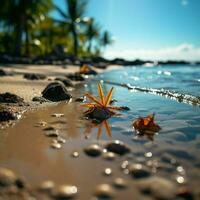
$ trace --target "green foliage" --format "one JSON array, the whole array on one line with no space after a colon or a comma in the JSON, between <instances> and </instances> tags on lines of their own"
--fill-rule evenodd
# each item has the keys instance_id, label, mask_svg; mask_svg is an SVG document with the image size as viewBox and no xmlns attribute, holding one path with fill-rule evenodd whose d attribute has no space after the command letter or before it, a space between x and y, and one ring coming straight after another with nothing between
<instances>
[{"instance_id":1,"label":"green foliage","mask_svg":"<svg viewBox=\"0 0 200 200\"><path fill-rule=\"evenodd\" d=\"M26 55L33 56L37 55L48 54L54 51L55 47L60 46L64 47L64 52L76 56L87 56L100 55L103 48L112 43L110 35L107 31L102 34L101 29L95 19L87 17L86 12L88 0L65 0L66 5L66 9L61 8L53 4L53 0L1 0L0 15L0 53L5 53L17 55ZM49 14L53 9L60 13L62 20L53 19Z\"/></svg>"}]
</instances>

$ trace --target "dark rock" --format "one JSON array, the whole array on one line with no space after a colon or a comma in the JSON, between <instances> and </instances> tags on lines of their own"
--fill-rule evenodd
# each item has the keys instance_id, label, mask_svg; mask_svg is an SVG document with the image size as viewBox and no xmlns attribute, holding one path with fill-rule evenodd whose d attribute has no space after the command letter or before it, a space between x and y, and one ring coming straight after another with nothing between
<instances>
[{"instance_id":1,"label":"dark rock","mask_svg":"<svg viewBox=\"0 0 200 200\"><path fill-rule=\"evenodd\" d=\"M116 140L114 141L113 141L107 144L105 147L108 151L115 153L119 155L123 155L129 153L131 150L128 146L121 141L117 140Z\"/></svg>"},{"instance_id":2,"label":"dark rock","mask_svg":"<svg viewBox=\"0 0 200 200\"><path fill-rule=\"evenodd\" d=\"M115 193L112 187L108 184L101 184L97 186L95 190L95 193L94 193L96 197L103 199L110 199L114 197L115 195Z\"/></svg>"},{"instance_id":3,"label":"dark rock","mask_svg":"<svg viewBox=\"0 0 200 200\"><path fill-rule=\"evenodd\" d=\"M120 110L130 111L129 110L131 109L129 107L125 106L120 106Z\"/></svg>"},{"instance_id":4,"label":"dark rock","mask_svg":"<svg viewBox=\"0 0 200 200\"><path fill-rule=\"evenodd\" d=\"M7 92L5 93L1 93L0 96L0 102L3 103L23 103L24 101L24 99L14 94Z\"/></svg>"},{"instance_id":5,"label":"dark rock","mask_svg":"<svg viewBox=\"0 0 200 200\"><path fill-rule=\"evenodd\" d=\"M109 118L113 115L112 114L109 110L100 108L101 107L97 107L93 109L92 112L88 113L85 115L87 118L96 120L100 122Z\"/></svg>"},{"instance_id":6,"label":"dark rock","mask_svg":"<svg viewBox=\"0 0 200 200\"><path fill-rule=\"evenodd\" d=\"M3 121L16 120L18 118L16 113L14 112L10 109L9 109L4 108L0 109L0 121L3 122Z\"/></svg>"},{"instance_id":7,"label":"dark rock","mask_svg":"<svg viewBox=\"0 0 200 200\"><path fill-rule=\"evenodd\" d=\"M4 187L9 186L15 184L15 183L17 179L17 177L14 172L8 169L4 168L0 168L0 186L6 186Z\"/></svg>"},{"instance_id":8,"label":"dark rock","mask_svg":"<svg viewBox=\"0 0 200 200\"><path fill-rule=\"evenodd\" d=\"M28 74L24 74L24 78L30 80L42 80L46 79L46 75L40 74L30 73L26 73Z\"/></svg>"},{"instance_id":9,"label":"dark rock","mask_svg":"<svg viewBox=\"0 0 200 200\"><path fill-rule=\"evenodd\" d=\"M47 85L47 86L42 92L42 96L47 99L51 101L56 102L61 101L68 100L72 97L71 96L68 92L64 85L62 83L54 82Z\"/></svg>"},{"instance_id":10,"label":"dark rock","mask_svg":"<svg viewBox=\"0 0 200 200\"><path fill-rule=\"evenodd\" d=\"M71 80L76 81L84 81L85 79L82 75L78 73L73 73L75 74L69 74L65 76Z\"/></svg>"},{"instance_id":11,"label":"dark rock","mask_svg":"<svg viewBox=\"0 0 200 200\"><path fill-rule=\"evenodd\" d=\"M85 153L90 156L92 157L96 157L101 155L102 153L102 149L99 145L95 144L93 144L84 149Z\"/></svg>"},{"instance_id":12,"label":"dark rock","mask_svg":"<svg viewBox=\"0 0 200 200\"><path fill-rule=\"evenodd\" d=\"M38 97L37 96L33 97L32 101L37 102L43 103L47 102L51 102L50 101L42 97Z\"/></svg>"},{"instance_id":13,"label":"dark rock","mask_svg":"<svg viewBox=\"0 0 200 200\"><path fill-rule=\"evenodd\" d=\"M24 189L26 186L27 185L25 180L22 178L17 178L16 182L15 180L15 185L20 189Z\"/></svg>"},{"instance_id":14,"label":"dark rock","mask_svg":"<svg viewBox=\"0 0 200 200\"><path fill-rule=\"evenodd\" d=\"M69 78L61 77L59 78L55 78L55 81L60 81L67 87L73 87L74 86L70 79Z\"/></svg>"},{"instance_id":15,"label":"dark rock","mask_svg":"<svg viewBox=\"0 0 200 200\"><path fill-rule=\"evenodd\" d=\"M140 164L132 164L131 166L130 164L129 171L133 178L139 179L142 178L146 178L152 175L151 174L151 173L147 168Z\"/></svg>"}]
</instances>

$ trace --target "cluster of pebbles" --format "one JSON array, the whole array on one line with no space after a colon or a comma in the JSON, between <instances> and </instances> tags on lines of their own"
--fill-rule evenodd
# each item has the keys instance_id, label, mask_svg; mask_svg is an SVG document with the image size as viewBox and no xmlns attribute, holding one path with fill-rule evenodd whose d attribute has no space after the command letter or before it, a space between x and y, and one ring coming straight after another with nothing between
<instances>
[{"instance_id":1,"label":"cluster of pebbles","mask_svg":"<svg viewBox=\"0 0 200 200\"><path fill-rule=\"evenodd\" d=\"M117 198L117 194L121 191L128 190L131 186L132 183L144 198L148 196L150 199L165 200L169 199L187 200L196 199L188 186L184 183L177 180L177 182L163 176L159 171L162 171L165 167L161 161L152 158L152 152L146 152L143 156L143 160L140 156L136 156L130 147L121 141L115 140L100 144L91 144L83 149L83 152L89 157L93 157L93 163L95 159L102 158L111 162L115 162L118 167L118 170L121 176L114 176L112 168L108 167L102 170L102 174L98 175L111 177L111 181L98 184L93 188L93 192L91 195L91 199L113 199ZM79 191L83 192L78 186L69 184L58 185L50 180L46 180L37 186L33 188L22 178L17 176L13 171L5 168L0 168L0 198L12 195L21 197L21 199L31 199L30 196L34 199L54 199L59 200L78 199L82 199ZM177 162L171 158L168 157L169 160L165 159L167 166L171 165L171 167L175 168L177 176L184 177L185 171L183 167ZM72 157L77 158L80 156L78 151L74 151L71 155ZM174 172L170 171L170 172L171 174Z\"/></svg>"}]
</instances>

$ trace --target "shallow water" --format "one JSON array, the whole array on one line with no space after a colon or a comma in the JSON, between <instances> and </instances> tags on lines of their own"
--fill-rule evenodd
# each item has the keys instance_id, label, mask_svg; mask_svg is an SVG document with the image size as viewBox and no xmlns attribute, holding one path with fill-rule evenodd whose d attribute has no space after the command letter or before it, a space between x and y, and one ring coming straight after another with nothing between
<instances>
[{"instance_id":1,"label":"shallow water","mask_svg":"<svg viewBox=\"0 0 200 200\"><path fill-rule=\"evenodd\" d=\"M179 186L185 185L190 186L196 196L199 195L200 173L200 160L199 156L200 152L200 108L177 102L173 100L150 94L140 92L130 91L123 87L115 86L114 97L117 101L116 105L128 106L131 111L122 111L120 116L113 117L108 120L111 130L112 136L109 135L103 126L101 134L97 135L98 127L90 129L91 123L81 118L83 111L79 103L61 103L57 105L44 108L38 111L26 114L22 120L13 127L0 132L0 166L8 167L27 179L32 185L37 186L41 181L48 180L52 180L59 184L64 184L68 183L76 185L80 191L77 199L90 199L93 193L95 186L100 183L112 183L115 177L124 177L128 182L128 188L123 191L116 191L116 199L132 199L133 193L136 199L143 199L147 198L135 188L137 181L132 179L129 175L124 173L120 169L121 162L128 159L130 162L138 163L158 162L161 167L154 169L154 174L168 179ZM200 68L194 67L175 67L165 66L167 67L137 68L126 68L122 70L107 72L98 76L97 79L113 81L119 83L129 83L143 87L164 88L198 96L200 83ZM132 155L119 157L114 161L107 161L102 158L93 158L86 156L82 149L92 143L98 143L102 146L104 142L117 139L129 144L133 151ZM132 127L132 121L141 116L145 116L152 113L156 113L155 117L158 124L162 127L161 131L153 136L137 136ZM48 122L48 126L55 126L66 140L61 149L57 150L50 148L52 138L45 137L43 127L34 126L41 121ZM97 94L97 81L93 80L88 80L83 86L79 86L74 95L79 97L87 91L95 95ZM113 175L109 177L103 176L103 170L107 167L113 168ZM79 158L73 158L71 155L73 151L79 151ZM52 116L53 113L64 113L63 117L57 118ZM111 86L107 84L103 84L103 89L108 92ZM180 173L178 169L180 166L184 169ZM172 159L169 163L165 160ZM177 177L182 177L181 181Z\"/></svg>"}]
</instances>

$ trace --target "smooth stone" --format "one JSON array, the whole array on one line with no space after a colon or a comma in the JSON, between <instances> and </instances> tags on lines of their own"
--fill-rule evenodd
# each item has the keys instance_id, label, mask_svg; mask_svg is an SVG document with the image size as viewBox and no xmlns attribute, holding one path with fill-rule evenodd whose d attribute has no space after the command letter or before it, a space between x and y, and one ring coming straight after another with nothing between
<instances>
[{"instance_id":1,"label":"smooth stone","mask_svg":"<svg viewBox=\"0 0 200 200\"><path fill-rule=\"evenodd\" d=\"M53 126L49 126L43 129L45 131L55 131L56 130Z\"/></svg>"},{"instance_id":2,"label":"smooth stone","mask_svg":"<svg viewBox=\"0 0 200 200\"><path fill-rule=\"evenodd\" d=\"M103 154L103 158L109 161L112 161L116 159L116 154L112 152L106 152Z\"/></svg>"},{"instance_id":3,"label":"smooth stone","mask_svg":"<svg viewBox=\"0 0 200 200\"><path fill-rule=\"evenodd\" d=\"M59 136L58 136L56 140L58 143L64 144L66 141L65 139Z\"/></svg>"},{"instance_id":4,"label":"smooth stone","mask_svg":"<svg viewBox=\"0 0 200 200\"><path fill-rule=\"evenodd\" d=\"M45 132L45 136L50 137L58 137L59 135L60 134L56 131L53 131L49 132Z\"/></svg>"},{"instance_id":5,"label":"smooth stone","mask_svg":"<svg viewBox=\"0 0 200 200\"><path fill-rule=\"evenodd\" d=\"M42 92L42 96L47 99L54 102L62 101L71 99L72 96L70 95L64 85L64 84L57 82L53 82L46 86L46 87Z\"/></svg>"},{"instance_id":6,"label":"smooth stone","mask_svg":"<svg viewBox=\"0 0 200 200\"><path fill-rule=\"evenodd\" d=\"M93 108L95 109L91 112L85 115L86 117L90 119L94 119L98 121L102 121L107 119L111 117L112 115L109 110L104 109L97 107L98 108Z\"/></svg>"},{"instance_id":7,"label":"smooth stone","mask_svg":"<svg viewBox=\"0 0 200 200\"><path fill-rule=\"evenodd\" d=\"M109 199L113 198L115 195L115 193L112 187L108 184L101 184L97 186L95 190L95 193L94 193L96 197L100 198Z\"/></svg>"},{"instance_id":8,"label":"smooth stone","mask_svg":"<svg viewBox=\"0 0 200 200\"><path fill-rule=\"evenodd\" d=\"M27 73L26 75L25 73L23 77L28 80L42 80L46 79L46 75L40 74L31 73Z\"/></svg>"},{"instance_id":9,"label":"smooth stone","mask_svg":"<svg viewBox=\"0 0 200 200\"><path fill-rule=\"evenodd\" d=\"M50 116L54 117L59 118L64 116L64 114L62 113L55 113Z\"/></svg>"},{"instance_id":10,"label":"smooth stone","mask_svg":"<svg viewBox=\"0 0 200 200\"><path fill-rule=\"evenodd\" d=\"M77 151L73 151L75 152L72 152L71 156L74 158L78 158L79 157L79 153Z\"/></svg>"},{"instance_id":11,"label":"smooth stone","mask_svg":"<svg viewBox=\"0 0 200 200\"><path fill-rule=\"evenodd\" d=\"M59 149L63 146L59 143L54 141L54 142L51 143L51 147L55 149Z\"/></svg>"},{"instance_id":12,"label":"smooth stone","mask_svg":"<svg viewBox=\"0 0 200 200\"><path fill-rule=\"evenodd\" d=\"M167 200L176 199L176 193L177 189L176 185L172 182L164 178L156 176L148 178L139 180L137 183L139 187L139 188L142 192L146 194L150 194L157 199Z\"/></svg>"},{"instance_id":13,"label":"smooth stone","mask_svg":"<svg viewBox=\"0 0 200 200\"><path fill-rule=\"evenodd\" d=\"M147 168L140 164L131 164L129 168L129 172L132 176L134 178L138 179L142 178L146 178L150 176L151 176L151 174L150 170L147 169Z\"/></svg>"},{"instance_id":14,"label":"smooth stone","mask_svg":"<svg viewBox=\"0 0 200 200\"><path fill-rule=\"evenodd\" d=\"M25 100L17 95L7 92L5 93L1 93L0 96L0 103L23 103L24 101Z\"/></svg>"},{"instance_id":15,"label":"smooth stone","mask_svg":"<svg viewBox=\"0 0 200 200\"><path fill-rule=\"evenodd\" d=\"M89 156L94 157L100 156L102 153L102 149L99 145L95 144L93 144L84 149L85 153Z\"/></svg>"},{"instance_id":16,"label":"smooth stone","mask_svg":"<svg viewBox=\"0 0 200 200\"><path fill-rule=\"evenodd\" d=\"M108 176L112 175L112 169L110 168L105 168L104 171L104 175Z\"/></svg>"},{"instance_id":17,"label":"smooth stone","mask_svg":"<svg viewBox=\"0 0 200 200\"><path fill-rule=\"evenodd\" d=\"M32 98L32 101L37 102L43 103L47 102L51 102L43 97L40 97L36 96Z\"/></svg>"},{"instance_id":18,"label":"smooth stone","mask_svg":"<svg viewBox=\"0 0 200 200\"><path fill-rule=\"evenodd\" d=\"M105 148L110 152L111 152L115 153L119 155L123 155L129 153L131 150L128 146L121 141L117 140L111 142L107 144L106 144Z\"/></svg>"},{"instance_id":19,"label":"smooth stone","mask_svg":"<svg viewBox=\"0 0 200 200\"><path fill-rule=\"evenodd\" d=\"M14 172L8 169L4 168L0 168L0 186L6 186L4 187L12 185L16 183L17 177Z\"/></svg>"},{"instance_id":20,"label":"smooth stone","mask_svg":"<svg viewBox=\"0 0 200 200\"><path fill-rule=\"evenodd\" d=\"M113 183L114 186L119 189L123 189L127 187L127 181L125 179L121 178L116 178Z\"/></svg>"},{"instance_id":21,"label":"smooth stone","mask_svg":"<svg viewBox=\"0 0 200 200\"><path fill-rule=\"evenodd\" d=\"M54 81L60 81L67 87L73 87L74 86L71 80L65 77L59 77L54 79L56 80Z\"/></svg>"},{"instance_id":22,"label":"smooth stone","mask_svg":"<svg viewBox=\"0 0 200 200\"><path fill-rule=\"evenodd\" d=\"M58 187L54 193L54 195L53 195L56 199L61 200L66 200L71 199L75 197L77 195L78 191L77 187L73 185L62 185Z\"/></svg>"},{"instance_id":23,"label":"smooth stone","mask_svg":"<svg viewBox=\"0 0 200 200\"><path fill-rule=\"evenodd\" d=\"M69 74L65 76L71 80L76 81L85 81L85 79L82 75L78 73L73 73L75 74L71 73L73 74Z\"/></svg>"},{"instance_id":24,"label":"smooth stone","mask_svg":"<svg viewBox=\"0 0 200 200\"><path fill-rule=\"evenodd\" d=\"M48 181L50 180L46 181L45 181L41 183L39 187L38 186L39 191L44 192L48 192L48 193L53 191L54 187L55 187L55 183L52 181Z\"/></svg>"}]
</instances>

